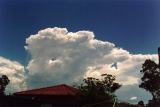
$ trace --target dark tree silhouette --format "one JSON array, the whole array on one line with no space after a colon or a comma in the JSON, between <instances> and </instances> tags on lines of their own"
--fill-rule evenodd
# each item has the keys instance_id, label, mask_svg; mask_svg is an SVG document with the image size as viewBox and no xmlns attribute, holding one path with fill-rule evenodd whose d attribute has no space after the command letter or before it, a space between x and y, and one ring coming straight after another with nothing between
<instances>
[{"instance_id":1,"label":"dark tree silhouette","mask_svg":"<svg viewBox=\"0 0 160 107\"><path fill-rule=\"evenodd\" d=\"M10 81L8 77L6 75L2 75L2 77L0 79L0 95L5 95L4 91L5 91L6 86L8 85Z\"/></svg>"},{"instance_id":2,"label":"dark tree silhouette","mask_svg":"<svg viewBox=\"0 0 160 107\"><path fill-rule=\"evenodd\" d=\"M84 83L79 86L75 86L79 89L80 89L83 94L84 95L87 102L88 103L94 103L92 102L96 103L94 102L104 101L113 102L115 95L113 94L116 90L120 88L121 86L120 84L115 82L115 76L114 76L107 74L103 74L102 77L102 79L98 79L91 77L87 77L89 78L84 79Z\"/></svg>"},{"instance_id":3,"label":"dark tree silhouette","mask_svg":"<svg viewBox=\"0 0 160 107\"><path fill-rule=\"evenodd\" d=\"M142 70L139 71L143 74L143 75L141 79L142 81L142 83L138 86L141 88L143 88L151 93L153 98L153 101L156 101L159 96L158 94L160 90L160 68L158 64L157 64L153 61L149 59L147 59L142 66Z\"/></svg>"},{"instance_id":4,"label":"dark tree silhouette","mask_svg":"<svg viewBox=\"0 0 160 107\"><path fill-rule=\"evenodd\" d=\"M138 104L140 107L144 107L144 102L143 101L139 101Z\"/></svg>"}]
</instances>

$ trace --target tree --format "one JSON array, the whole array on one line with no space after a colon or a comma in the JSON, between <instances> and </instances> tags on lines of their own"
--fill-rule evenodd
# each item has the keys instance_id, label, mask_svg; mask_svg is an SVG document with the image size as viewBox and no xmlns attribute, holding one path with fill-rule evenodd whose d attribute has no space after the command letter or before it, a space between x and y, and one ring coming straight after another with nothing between
<instances>
[{"instance_id":1,"label":"tree","mask_svg":"<svg viewBox=\"0 0 160 107\"><path fill-rule=\"evenodd\" d=\"M141 79L142 81L142 83L138 86L141 88L143 88L151 93L153 98L153 101L156 101L157 100L159 96L158 94L160 90L160 68L158 64L157 64L153 61L149 59L147 59L142 66L142 70L139 71L143 74L143 75Z\"/></svg>"},{"instance_id":2,"label":"tree","mask_svg":"<svg viewBox=\"0 0 160 107\"><path fill-rule=\"evenodd\" d=\"M110 102L113 102L114 98L115 97L113 93L122 86L120 84L115 82L115 76L114 76L107 74L103 74L102 77L102 79L98 79L91 77L87 77L89 78L84 79L84 83L79 86L77 86L78 90L79 88L80 90L83 94L85 97L86 102L89 103L94 103L92 102L96 103L94 102L104 101L106 100Z\"/></svg>"},{"instance_id":3,"label":"tree","mask_svg":"<svg viewBox=\"0 0 160 107\"><path fill-rule=\"evenodd\" d=\"M144 102L143 101L139 101L138 104L140 107L144 107Z\"/></svg>"},{"instance_id":4,"label":"tree","mask_svg":"<svg viewBox=\"0 0 160 107\"><path fill-rule=\"evenodd\" d=\"M4 92L6 87L10 82L9 78L5 75L1 75L3 76L0 78L0 95L5 95Z\"/></svg>"}]
</instances>

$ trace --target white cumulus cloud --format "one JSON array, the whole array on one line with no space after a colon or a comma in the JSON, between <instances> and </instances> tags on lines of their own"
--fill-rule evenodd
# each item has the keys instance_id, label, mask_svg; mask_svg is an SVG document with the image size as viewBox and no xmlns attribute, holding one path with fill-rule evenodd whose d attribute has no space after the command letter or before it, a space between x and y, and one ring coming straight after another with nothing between
<instances>
[{"instance_id":1,"label":"white cumulus cloud","mask_svg":"<svg viewBox=\"0 0 160 107\"><path fill-rule=\"evenodd\" d=\"M90 31L86 31L70 32L65 28L60 28L54 27L56 28L48 28L40 31L34 35L30 35L30 37L26 39L26 44L25 48L29 51L32 57L27 67L30 72L30 76L28 79L28 84L31 86L36 87L55 84L60 83L69 83L78 81L84 77L93 76L99 78L101 74L106 73L116 75L117 81L124 85L130 85L139 83L140 74L139 71L143 62L147 59L151 59L156 61L157 57L156 55L152 55L132 54L125 50L124 49L115 47L115 44L111 43L112 42L97 40L95 37L94 33ZM116 62L118 69L113 69L111 65Z\"/></svg>"},{"instance_id":2,"label":"white cumulus cloud","mask_svg":"<svg viewBox=\"0 0 160 107\"><path fill-rule=\"evenodd\" d=\"M26 76L24 73L24 67L20 63L1 57L0 58L0 75L6 74L11 80L11 84L6 89L11 92L16 91L23 90L27 88L35 88L49 86L62 83L69 83L78 82L82 80L83 78L92 76L93 77L100 78L101 74L107 73L112 74L116 76L117 81L123 85L121 89L116 93L120 98L124 98L129 99L134 96L137 96L137 99L142 98L144 94L150 97L148 93L146 94L144 90L143 95L139 94L141 89L137 88L140 81L141 76L139 72L141 68L142 63L147 59L151 59L157 62L157 55L133 54L126 50L125 49L116 47L115 44L107 41L102 41L97 39L94 33L90 31L86 31L70 32L65 28L60 28L54 27L56 28L49 28L42 30L40 30L37 34L31 35L26 39L26 44L25 49L31 54L31 58L28 63L27 68L29 72ZM132 86L137 86L132 94L128 94L132 91ZM117 66L113 66L114 63ZM146 99L149 97L145 97L145 101Z\"/></svg>"},{"instance_id":3,"label":"white cumulus cloud","mask_svg":"<svg viewBox=\"0 0 160 107\"><path fill-rule=\"evenodd\" d=\"M27 88L25 82L24 69L23 65L22 65L16 61L12 61L3 57L0 57L0 73L1 77L3 75L7 75L10 80L10 84L7 86L6 91L8 92L12 92L19 91L23 89L26 89Z\"/></svg>"},{"instance_id":4,"label":"white cumulus cloud","mask_svg":"<svg viewBox=\"0 0 160 107\"><path fill-rule=\"evenodd\" d=\"M26 44L25 49L30 53L31 57L26 69L29 71L28 75L24 74L24 67L20 63L1 57L0 58L0 75L6 74L10 78L11 82L7 89L7 90L11 92L16 91L23 90L27 88L35 88L56 85L54 84L66 83L70 84L74 82L80 82L83 78L88 77L93 77L100 78L103 73L111 74L116 76L116 80L123 85L116 93L120 99L129 100L142 99L146 100L151 97L148 93L137 87L140 82L140 71L142 64L147 59L151 59L157 62L157 55L145 54L132 54L128 51L122 48L115 47L115 44L107 41L98 40L93 32L87 31L70 32L65 28L60 28L54 27L56 28L49 28L42 30L40 30L37 34L31 35L26 39ZM137 96L136 98L132 96Z\"/></svg>"}]
</instances>

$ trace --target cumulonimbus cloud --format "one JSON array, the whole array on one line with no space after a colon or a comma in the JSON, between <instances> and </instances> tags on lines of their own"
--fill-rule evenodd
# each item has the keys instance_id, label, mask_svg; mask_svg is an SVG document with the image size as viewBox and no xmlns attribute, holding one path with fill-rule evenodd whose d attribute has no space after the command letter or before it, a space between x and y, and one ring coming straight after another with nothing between
<instances>
[{"instance_id":1,"label":"cumulonimbus cloud","mask_svg":"<svg viewBox=\"0 0 160 107\"><path fill-rule=\"evenodd\" d=\"M140 72L141 66L143 62L147 59L151 59L157 62L157 55L132 54L122 48L116 47L114 43L106 41L96 40L94 33L90 31L86 31L70 32L65 28L60 28L54 27L56 28L48 28L40 31L34 35L30 35L30 37L26 39L26 44L25 48L30 53L32 57L27 67L29 71L29 76L27 80L27 85L30 87L40 87L57 84L62 83L69 83L78 82L84 78L90 76L100 78L101 74L107 73L112 74L116 76L118 82L126 86L138 85L141 77ZM136 97L140 97L137 91L134 96ZM124 86L120 91L126 90ZM123 97L127 96L127 94L121 94ZM112 65L116 63L116 68Z\"/></svg>"},{"instance_id":2,"label":"cumulonimbus cloud","mask_svg":"<svg viewBox=\"0 0 160 107\"><path fill-rule=\"evenodd\" d=\"M18 70L13 67L15 74L10 77L16 77L15 81L21 81L19 85L23 84L28 88L36 88L40 87L49 86L61 83L66 83L70 84L74 82L78 82L84 78L92 76L100 79L101 74L107 73L115 75L118 82L126 86L130 86L139 84L140 78L140 71L142 63L147 59L151 59L157 62L157 55L153 55L133 54L129 53L126 49L116 47L115 44L107 41L102 41L95 38L95 34L90 31L86 31L70 32L65 28L60 28L54 27L56 28L49 28L42 30L40 30L37 34L31 35L26 39L26 44L25 49L31 54L31 58L26 68L27 68L29 72L28 75L23 75L23 70L24 70L23 66L18 63L13 62L13 64L20 66ZM14 85L18 87L18 85ZM137 97L136 95L133 96Z\"/></svg>"},{"instance_id":3,"label":"cumulonimbus cloud","mask_svg":"<svg viewBox=\"0 0 160 107\"><path fill-rule=\"evenodd\" d=\"M85 77L92 76L99 78L101 74L106 73L116 75L117 81L125 85L138 84L140 75L139 71L143 62L147 59L157 60L157 56L155 55L130 54L128 51L121 48L117 48L113 43L106 41L96 40L94 33L90 31L86 31L70 32L65 28L60 28L54 27L56 28L49 28L39 31L37 34L33 35L26 39L26 44L25 48L29 51L32 57L27 67L30 72L30 76L33 77L28 79L29 85L33 86L38 85L38 86L42 84L42 86L47 85L51 85L56 83L60 83L64 82L69 83L76 81ZM117 68L111 67L116 61Z\"/></svg>"}]
</instances>

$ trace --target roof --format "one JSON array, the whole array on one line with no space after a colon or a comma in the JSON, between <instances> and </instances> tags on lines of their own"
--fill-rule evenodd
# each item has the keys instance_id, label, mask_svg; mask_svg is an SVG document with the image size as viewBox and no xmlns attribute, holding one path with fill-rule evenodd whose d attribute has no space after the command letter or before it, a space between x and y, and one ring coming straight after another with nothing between
<instances>
[{"instance_id":1,"label":"roof","mask_svg":"<svg viewBox=\"0 0 160 107\"><path fill-rule=\"evenodd\" d=\"M59 85L57 85L55 86L42 88L29 90L25 91L21 91L21 92L14 93L14 95L72 95L73 96L78 94L81 92L79 90L73 87L63 84Z\"/></svg>"}]
</instances>

